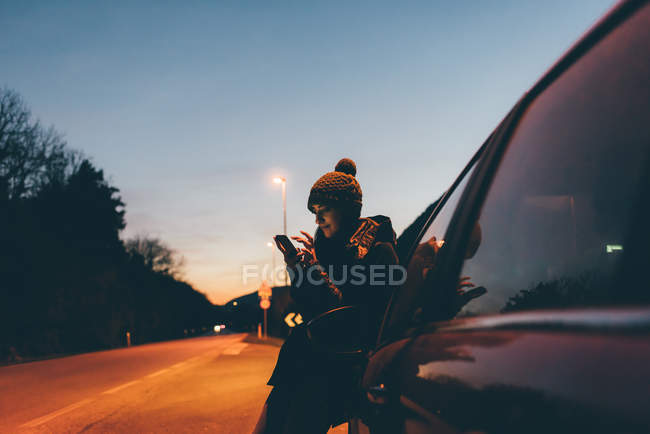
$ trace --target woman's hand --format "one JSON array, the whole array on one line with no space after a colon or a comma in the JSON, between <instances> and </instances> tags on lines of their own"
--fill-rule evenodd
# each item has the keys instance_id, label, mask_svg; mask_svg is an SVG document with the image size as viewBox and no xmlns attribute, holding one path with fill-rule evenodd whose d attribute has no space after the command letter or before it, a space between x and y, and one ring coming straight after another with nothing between
<instances>
[{"instance_id":1,"label":"woman's hand","mask_svg":"<svg viewBox=\"0 0 650 434\"><path fill-rule=\"evenodd\" d=\"M300 231L305 237L292 236L291 238L300 243L303 244L304 248L298 248L297 254L291 251L288 251L282 244L278 243L277 244L278 249L282 252L287 267L294 268L300 261L309 265L315 263L315 256L313 244L313 239L311 235L303 231Z\"/></svg>"},{"instance_id":2,"label":"woman's hand","mask_svg":"<svg viewBox=\"0 0 650 434\"><path fill-rule=\"evenodd\" d=\"M316 261L316 257L314 247L314 242L313 238L310 234L306 232L301 230L301 234L305 237L293 236L291 238L300 243L303 244L303 248L300 248L297 256L298 260L306 264L311 265Z\"/></svg>"},{"instance_id":3,"label":"woman's hand","mask_svg":"<svg viewBox=\"0 0 650 434\"><path fill-rule=\"evenodd\" d=\"M276 241L276 245L283 255L286 265L291 268L295 267L295 266L299 260L299 253L301 252L296 253L296 251L289 251L280 243Z\"/></svg>"}]
</instances>

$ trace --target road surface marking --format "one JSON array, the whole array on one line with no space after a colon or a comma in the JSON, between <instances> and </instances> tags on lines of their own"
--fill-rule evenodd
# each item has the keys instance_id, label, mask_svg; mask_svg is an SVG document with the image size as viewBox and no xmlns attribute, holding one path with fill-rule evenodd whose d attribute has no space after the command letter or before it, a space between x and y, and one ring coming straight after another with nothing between
<instances>
[{"instance_id":1,"label":"road surface marking","mask_svg":"<svg viewBox=\"0 0 650 434\"><path fill-rule=\"evenodd\" d=\"M154 373L147 375L147 378L152 378L163 374L171 370L169 369L171 368L167 368L163 369Z\"/></svg>"},{"instance_id":2,"label":"road surface marking","mask_svg":"<svg viewBox=\"0 0 650 434\"><path fill-rule=\"evenodd\" d=\"M118 391L137 383L141 381L142 380L135 380L130 382L129 382L116 387L105 391L104 390L103 394L112 394Z\"/></svg>"},{"instance_id":3,"label":"road surface marking","mask_svg":"<svg viewBox=\"0 0 650 434\"><path fill-rule=\"evenodd\" d=\"M227 355L239 355L244 348L248 346L248 344L246 343L237 343L225 349L222 354Z\"/></svg>"},{"instance_id":4,"label":"road surface marking","mask_svg":"<svg viewBox=\"0 0 650 434\"><path fill-rule=\"evenodd\" d=\"M93 400L89 398L70 405L59 410L44 416L38 418L33 420L26 423L21 426L22 427L32 428L47 422L59 416L82 406L91 402Z\"/></svg>"},{"instance_id":5,"label":"road surface marking","mask_svg":"<svg viewBox=\"0 0 650 434\"><path fill-rule=\"evenodd\" d=\"M186 360L185 362L181 362L171 366L170 369L173 369L182 367L188 364Z\"/></svg>"},{"instance_id":6,"label":"road surface marking","mask_svg":"<svg viewBox=\"0 0 650 434\"><path fill-rule=\"evenodd\" d=\"M147 375L146 378L152 378L163 374L171 370L171 368L166 368L161 370L160 370L151 374Z\"/></svg>"}]
</instances>

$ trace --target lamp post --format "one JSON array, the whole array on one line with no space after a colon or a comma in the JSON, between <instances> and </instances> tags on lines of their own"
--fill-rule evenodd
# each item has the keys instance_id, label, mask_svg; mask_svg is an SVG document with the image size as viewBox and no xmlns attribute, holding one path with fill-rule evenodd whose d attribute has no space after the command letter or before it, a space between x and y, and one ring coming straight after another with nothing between
<instances>
[{"instance_id":1,"label":"lamp post","mask_svg":"<svg viewBox=\"0 0 650 434\"><path fill-rule=\"evenodd\" d=\"M266 339L268 334L268 316L267 312L270 304L268 299L272 293L272 289L266 285L266 280L263 280L262 285L258 293L261 299L260 307L262 307L263 311L263 338ZM272 260L272 267L271 286L275 286L275 256L273 247L273 243L267 241L267 247L271 248ZM267 303L264 305L261 303ZM262 288L264 290L262 293ZM268 292L265 291L268 289ZM258 335L259 337L259 330Z\"/></svg>"},{"instance_id":2,"label":"lamp post","mask_svg":"<svg viewBox=\"0 0 650 434\"><path fill-rule=\"evenodd\" d=\"M273 182L278 184L282 184L282 190L283 212L283 230L284 235L287 235L287 230L286 207L286 179L283 177L274 177ZM284 277L284 281L285 287L287 284L287 274L285 270Z\"/></svg>"},{"instance_id":3,"label":"lamp post","mask_svg":"<svg viewBox=\"0 0 650 434\"><path fill-rule=\"evenodd\" d=\"M282 190L283 210L283 225L284 235L287 235L286 211L286 179L283 177L276 177L273 179L274 183L282 184Z\"/></svg>"},{"instance_id":4,"label":"lamp post","mask_svg":"<svg viewBox=\"0 0 650 434\"><path fill-rule=\"evenodd\" d=\"M267 246L271 248L272 260L272 268L271 281L271 285L275 286L276 282L275 273L275 267L276 269L275 262L275 252L273 243L269 242L268 241Z\"/></svg>"}]
</instances>

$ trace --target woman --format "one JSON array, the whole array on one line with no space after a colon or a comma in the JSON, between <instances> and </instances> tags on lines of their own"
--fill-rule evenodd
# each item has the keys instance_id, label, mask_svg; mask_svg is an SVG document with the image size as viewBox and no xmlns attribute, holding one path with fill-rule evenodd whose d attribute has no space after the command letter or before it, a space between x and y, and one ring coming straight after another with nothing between
<instances>
[{"instance_id":1,"label":"woman","mask_svg":"<svg viewBox=\"0 0 650 434\"><path fill-rule=\"evenodd\" d=\"M302 231L303 237L291 237L303 245L296 255L282 249L291 279L291 295L299 306L306 321L334 308L346 305L358 306L365 327L356 331L369 348L374 342L392 289L389 279L389 266L396 266L398 261L395 251L395 235L389 218L384 216L361 218L362 192L357 180L355 163L349 159L342 159L336 166L335 171L327 173L317 180L311 189L308 201L308 209L315 214L318 227L314 238ZM303 326L295 327L281 349L275 369L268 383L273 386L255 431L259 433L326 433L330 425L345 421L345 404L354 395L355 369L347 362L325 357L314 352L310 346Z\"/></svg>"}]
</instances>

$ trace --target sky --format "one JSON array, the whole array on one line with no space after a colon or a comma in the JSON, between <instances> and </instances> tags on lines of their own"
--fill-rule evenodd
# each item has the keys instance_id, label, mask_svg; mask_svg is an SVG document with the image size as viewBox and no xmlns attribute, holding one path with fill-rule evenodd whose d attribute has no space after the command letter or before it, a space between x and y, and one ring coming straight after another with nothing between
<instances>
[{"instance_id":1,"label":"sky","mask_svg":"<svg viewBox=\"0 0 650 434\"><path fill-rule=\"evenodd\" d=\"M397 235L450 185L472 155L526 90L590 27L615 3L610 0L484 1L136 1L112 2L0 0L0 85L19 91L36 117L64 134L69 146L85 153L118 189L126 207L126 228L120 235L124 239L138 235L157 236L185 258L184 279L217 304L258 289L262 277L243 280L244 266L261 267L271 262L273 251L266 245L274 234L282 233L281 187L271 181L277 175L287 179L287 222L289 235L316 229L313 215L306 209L310 186L344 157L354 159L363 193L363 215L390 215ZM282 256L276 251L277 266Z\"/></svg>"}]
</instances>

